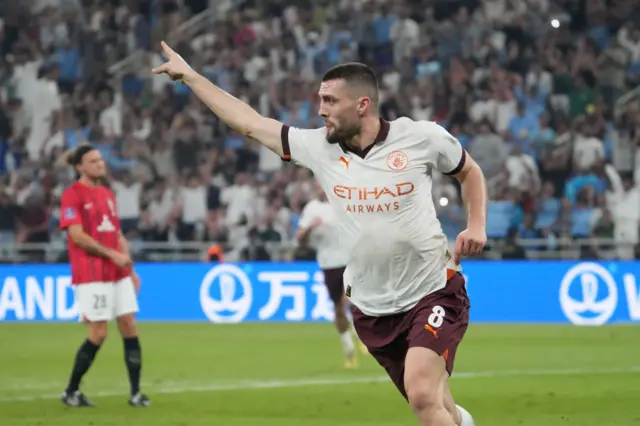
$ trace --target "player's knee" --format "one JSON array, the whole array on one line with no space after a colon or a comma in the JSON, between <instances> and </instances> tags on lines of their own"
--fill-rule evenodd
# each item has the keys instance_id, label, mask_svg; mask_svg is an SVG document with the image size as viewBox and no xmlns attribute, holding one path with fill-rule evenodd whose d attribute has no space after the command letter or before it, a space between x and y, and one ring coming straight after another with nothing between
<instances>
[{"instance_id":1,"label":"player's knee","mask_svg":"<svg viewBox=\"0 0 640 426\"><path fill-rule=\"evenodd\" d=\"M118 325L121 335L126 338L129 337L133 337L137 336L137 328L134 314L127 314L117 318Z\"/></svg>"},{"instance_id":2,"label":"player's knee","mask_svg":"<svg viewBox=\"0 0 640 426\"><path fill-rule=\"evenodd\" d=\"M102 345L107 337L108 331L108 327L106 322L96 322L90 324L88 328L89 340L93 343L97 345Z\"/></svg>"},{"instance_id":3,"label":"player's knee","mask_svg":"<svg viewBox=\"0 0 640 426\"><path fill-rule=\"evenodd\" d=\"M408 400L414 412L426 413L432 411L437 411L444 408L442 397L439 393L437 384L435 384L423 379L418 379L416 380L411 380L405 383L405 387Z\"/></svg>"}]
</instances>

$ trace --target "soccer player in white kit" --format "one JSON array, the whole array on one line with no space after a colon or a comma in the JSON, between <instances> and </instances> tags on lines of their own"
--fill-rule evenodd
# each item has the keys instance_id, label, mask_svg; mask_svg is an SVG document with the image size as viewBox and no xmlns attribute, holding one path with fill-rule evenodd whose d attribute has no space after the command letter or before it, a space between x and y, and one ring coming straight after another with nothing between
<instances>
[{"instance_id":1,"label":"soccer player in white kit","mask_svg":"<svg viewBox=\"0 0 640 426\"><path fill-rule=\"evenodd\" d=\"M349 255L347 250L341 245L340 241L338 225L335 214L322 187L316 181L315 186L316 197L308 202L302 210L298 224L297 239L302 244L307 244L316 250L317 262L323 273L325 285L329 295L334 305L335 318L334 323L339 334L345 357L345 368L350 369L357 368L356 346L347 314L347 301L345 295L344 282L343 278L347 260ZM358 345L366 352L359 340Z\"/></svg>"},{"instance_id":2,"label":"soccer player in white kit","mask_svg":"<svg viewBox=\"0 0 640 426\"><path fill-rule=\"evenodd\" d=\"M467 328L470 306L463 277L458 271L461 256L481 253L486 240L486 185L480 168L465 152L457 140L436 123L403 118L390 122L380 119L378 111L379 94L375 73L365 65L357 63L344 64L333 68L324 75L319 92L321 102L319 113L325 120L325 128L308 130L293 128L259 114L248 105L220 89L195 71L176 53L162 42L168 61L152 72L168 74L173 80L181 80L227 125L266 146L285 160L310 168L329 197L338 221L341 240L349 255L344 276L347 296L351 299L354 324L359 336L375 358L385 369L423 426L471 426L474 422L468 412L455 404L448 385L456 350ZM451 255L436 215L431 195L431 175L434 169L455 177L460 181L468 215L468 227L457 236L455 253Z\"/></svg>"}]
</instances>

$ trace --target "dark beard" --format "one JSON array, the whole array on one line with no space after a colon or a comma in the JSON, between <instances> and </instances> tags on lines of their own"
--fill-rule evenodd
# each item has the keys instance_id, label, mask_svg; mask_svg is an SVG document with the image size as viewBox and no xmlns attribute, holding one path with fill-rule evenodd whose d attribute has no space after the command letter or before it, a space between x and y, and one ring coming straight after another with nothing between
<instances>
[{"instance_id":1,"label":"dark beard","mask_svg":"<svg viewBox=\"0 0 640 426\"><path fill-rule=\"evenodd\" d=\"M334 132L326 135L327 142L331 144L344 143L348 145L355 136L359 134L360 130L360 125L354 125L352 127L339 132L334 127Z\"/></svg>"},{"instance_id":2,"label":"dark beard","mask_svg":"<svg viewBox=\"0 0 640 426\"><path fill-rule=\"evenodd\" d=\"M341 139L340 135L336 134L338 133L334 131L332 134L327 134L327 135L326 139L329 144L335 144L340 143Z\"/></svg>"}]
</instances>

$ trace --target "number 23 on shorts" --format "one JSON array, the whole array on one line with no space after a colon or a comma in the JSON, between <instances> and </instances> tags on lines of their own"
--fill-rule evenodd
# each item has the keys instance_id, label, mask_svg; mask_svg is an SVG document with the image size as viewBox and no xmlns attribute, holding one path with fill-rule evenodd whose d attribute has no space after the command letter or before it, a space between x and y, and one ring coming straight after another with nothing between
<instances>
[{"instance_id":1,"label":"number 23 on shorts","mask_svg":"<svg viewBox=\"0 0 640 426\"><path fill-rule=\"evenodd\" d=\"M93 294L93 309L97 311L101 310L106 309L108 305L107 302L107 296L104 294Z\"/></svg>"},{"instance_id":2,"label":"number 23 on shorts","mask_svg":"<svg viewBox=\"0 0 640 426\"><path fill-rule=\"evenodd\" d=\"M97 315L101 317L108 314L112 308L113 304L113 296L111 292L112 289L110 284L106 285L102 284L98 286L95 286L89 294L89 300L86 301L86 308L95 315Z\"/></svg>"}]
</instances>

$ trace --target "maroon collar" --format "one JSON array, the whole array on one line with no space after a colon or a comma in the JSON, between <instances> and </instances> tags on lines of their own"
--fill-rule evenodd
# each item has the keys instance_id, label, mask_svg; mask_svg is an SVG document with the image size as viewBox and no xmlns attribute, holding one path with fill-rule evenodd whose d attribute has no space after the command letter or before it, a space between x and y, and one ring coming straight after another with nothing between
<instances>
[{"instance_id":1,"label":"maroon collar","mask_svg":"<svg viewBox=\"0 0 640 426\"><path fill-rule=\"evenodd\" d=\"M348 147L345 143L341 142L339 144L344 152L351 152L361 157L361 158L365 158L369 151L376 145L383 142L387 139L390 129L390 123L379 116L380 124L380 128L378 133L375 138L374 143L371 144L363 150L355 149Z\"/></svg>"}]
</instances>

